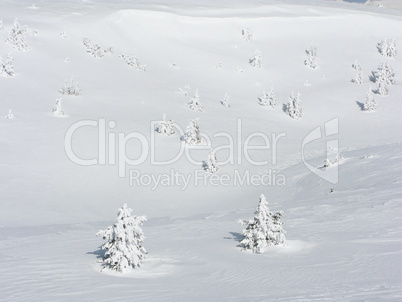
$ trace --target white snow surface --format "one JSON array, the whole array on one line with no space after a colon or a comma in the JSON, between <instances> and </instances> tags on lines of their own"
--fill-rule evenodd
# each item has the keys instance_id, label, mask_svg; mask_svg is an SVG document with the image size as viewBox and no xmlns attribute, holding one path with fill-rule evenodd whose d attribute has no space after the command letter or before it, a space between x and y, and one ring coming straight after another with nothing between
<instances>
[{"instance_id":1,"label":"white snow surface","mask_svg":"<svg viewBox=\"0 0 402 302\"><path fill-rule=\"evenodd\" d=\"M341 2L320 0L253 1L90 1L11 1L1 0L0 18L4 27L0 32L0 58L12 53L15 76L0 78L0 110L5 117L10 107L16 119L0 118L1 171L0 176L0 301L402 301L402 295L402 60L402 11ZM65 135L70 125L85 120L115 122L116 128L107 128L107 134L137 132L150 140L154 130L150 121L159 121L163 112L184 129L191 120L199 118L200 131L211 137L213 148L229 144L226 138L213 138L214 133L226 132L235 138L235 163L221 164L228 155L227 149L216 152L220 168L216 175L242 173L261 175L271 172L286 179L285 184L243 184L213 185L193 182L195 170L202 172L202 166L191 162L185 156L167 165L151 165L150 156L139 166L126 166L126 177L118 177L118 164L83 166L73 163L65 153ZM148 220L143 226L147 255L141 267L125 274L100 269L102 239L94 235L115 221L116 212L126 202L135 215L146 215ZM339 182L332 184L312 173L302 162L302 141L312 130L335 118L339 119L338 141L340 151ZM242 227L237 220L252 218L261 193L267 197L271 211L284 210L283 221L288 245L265 248L261 255L241 251ZM378 106L374 112L363 112L357 102L363 103L368 88L377 86L368 77L383 61L388 61L394 69L396 86L389 86L389 96L374 95ZM287 135L278 141L276 150L249 151L254 160L269 160L268 164L256 167L243 157L240 164L237 159L248 135L257 132L264 133L270 138L273 133ZM156 177L176 172L193 177L188 185L159 186L130 184L130 169ZM98 127L84 127L75 133L73 143L74 152L84 159L98 157ZM155 152L158 160L173 158L182 145L178 131L172 136L155 134ZM63 96L63 109L69 116L59 120L50 114L64 84L72 76L80 84L79 96ZM305 146L305 157L311 165L323 169L327 141L323 138ZM28 30L27 51L19 51L5 41L15 19ZM291 119L282 109L292 91L301 94L303 115L300 120ZM375 47L384 37L395 38L399 54L393 59L383 58ZM113 46L113 53L105 53L104 58L95 58L88 54L82 41L85 36L105 50ZM261 107L257 102L263 90L274 87L278 107ZM303 64L312 41L318 46L317 70L312 70ZM134 51L146 71L130 68L120 56ZM194 112L187 107L188 98L198 89L204 112ZM365 77L365 84L355 85L349 80L356 75L352 65L358 59ZM247 63L257 48L261 51L264 67L258 70ZM138 158L142 151L137 140L126 143L128 157ZM194 158L201 162L206 159L211 147L199 150L189 149ZM231 108L222 107L219 101L226 92L230 95ZM249 27L254 39L246 42L240 33ZM327 168L328 173L336 173L337 164ZM179 88L188 91L187 97L176 93ZM242 134L237 133L240 118ZM257 138L251 144L262 144ZM215 68L220 61L223 69Z\"/></svg>"}]
</instances>

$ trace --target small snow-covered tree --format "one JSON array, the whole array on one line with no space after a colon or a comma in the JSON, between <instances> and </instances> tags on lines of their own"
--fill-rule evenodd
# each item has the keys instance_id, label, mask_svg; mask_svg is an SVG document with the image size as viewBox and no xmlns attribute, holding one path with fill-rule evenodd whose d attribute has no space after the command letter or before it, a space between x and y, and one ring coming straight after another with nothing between
<instances>
[{"instance_id":1,"label":"small snow-covered tree","mask_svg":"<svg viewBox=\"0 0 402 302\"><path fill-rule=\"evenodd\" d=\"M362 71L358 71L358 72L355 77L355 78L352 79L352 82L356 84L363 84L364 82L364 78L363 73Z\"/></svg>"},{"instance_id":2,"label":"small snow-covered tree","mask_svg":"<svg viewBox=\"0 0 402 302\"><path fill-rule=\"evenodd\" d=\"M304 62L305 65L313 69L317 69L318 67L316 60L317 60L317 46L313 43L312 43L309 50L306 50L307 58Z\"/></svg>"},{"instance_id":3,"label":"small snow-covered tree","mask_svg":"<svg viewBox=\"0 0 402 302\"><path fill-rule=\"evenodd\" d=\"M13 58L10 53L7 57L8 58L4 58L0 57L0 75L6 77L10 77L14 75L15 74L14 69L12 64L13 62Z\"/></svg>"},{"instance_id":4,"label":"small snow-covered tree","mask_svg":"<svg viewBox=\"0 0 402 302\"><path fill-rule=\"evenodd\" d=\"M52 111L51 114L55 117L66 117L66 116L62 108L62 99L57 99L56 102L55 106Z\"/></svg>"},{"instance_id":5,"label":"small snow-covered tree","mask_svg":"<svg viewBox=\"0 0 402 302\"><path fill-rule=\"evenodd\" d=\"M389 93L387 81L387 79L381 76L376 80L377 84L377 88L376 93L382 96L387 96Z\"/></svg>"},{"instance_id":6,"label":"small snow-covered tree","mask_svg":"<svg viewBox=\"0 0 402 302\"><path fill-rule=\"evenodd\" d=\"M366 111L375 111L377 104L374 98L374 95L370 86L369 92L368 90L366 97L366 100L363 106L363 110Z\"/></svg>"},{"instance_id":7,"label":"small snow-covered tree","mask_svg":"<svg viewBox=\"0 0 402 302\"><path fill-rule=\"evenodd\" d=\"M155 131L161 134L170 136L171 135L175 133L174 129L174 121L172 120L167 120L166 118L166 114L163 114L163 118L160 122L155 129Z\"/></svg>"},{"instance_id":8,"label":"small snow-covered tree","mask_svg":"<svg viewBox=\"0 0 402 302\"><path fill-rule=\"evenodd\" d=\"M393 70L391 66L388 62L382 62L378 67L376 74L376 78L382 77L386 80L386 84L389 85L394 85L395 83L394 77L395 75Z\"/></svg>"},{"instance_id":9,"label":"small snow-covered tree","mask_svg":"<svg viewBox=\"0 0 402 302\"><path fill-rule=\"evenodd\" d=\"M261 54L260 50L257 49L255 52L255 56L249 59L249 64L253 67L258 68L262 68L262 61Z\"/></svg>"},{"instance_id":10,"label":"small snow-covered tree","mask_svg":"<svg viewBox=\"0 0 402 302\"><path fill-rule=\"evenodd\" d=\"M198 120L197 119L195 120L191 120L189 124L186 129L186 130L182 139L186 144L187 145L197 145L202 143L202 139L199 126L198 124Z\"/></svg>"},{"instance_id":11,"label":"small snow-covered tree","mask_svg":"<svg viewBox=\"0 0 402 302\"><path fill-rule=\"evenodd\" d=\"M212 151L210 151L208 155L208 160L203 163L203 167L205 171L205 172L213 174L217 172L219 169L217 161L216 154Z\"/></svg>"},{"instance_id":12,"label":"small snow-covered tree","mask_svg":"<svg viewBox=\"0 0 402 302\"><path fill-rule=\"evenodd\" d=\"M0 31L3 31L4 29L3 23L1 19L0 20Z\"/></svg>"},{"instance_id":13,"label":"small snow-covered tree","mask_svg":"<svg viewBox=\"0 0 402 302\"><path fill-rule=\"evenodd\" d=\"M107 49L103 50L98 44L93 44L89 38L85 37L83 39L83 43L86 48L87 52L95 58L104 58L104 54L112 54L113 52L113 48L111 47Z\"/></svg>"},{"instance_id":14,"label":"small snow-covered tree","mask_svg":"<svg viewBox=\"0 0 402 302\"><path fill-rule=\"evenodd\" d=\"M205 111L200 104L199 99L200 98L198 93L198 89L197 91L196 89L194 97L191 99L190 100L187 105L191 110L196 111L202 112Z\"/></svg>"},{"instance_id":15,"label":"small snow-covered tree","mask_svg":"<svg viewBox=\"0 0 402 302\"><path fill-rule=\"evenodd\" d=\"M75 95L75 96L79 95L79 89L80 91L78 84L74 81L74 77L72 76L70 80L70 84L69 82L68 84L66 80L64 86L60 91L60 93L62 93L64 95Z\"/></svg>"},{"instance_id":16,"label":"small snow-covered tree","mask_svg":"<svg viewBox=\"0 0 402 302\"><path fill-rule=\"evenodd\" d=\"M252 39L252 34L249 28L244 28L246 29L242 29L242 34L243 38L247 41L251 41Z\"/></svg>"},{"instance_id":17,"label":"small snow-covered tree","mask_svg":"<svg viewBox=\"0 0 402 302\"><path fill-rule=\"evenodd\" d=\"M386 38L384 38L379 44L378 42L377 48L381 55L385 56L386 57L393 58L396 56L397 52L396 46L395 43L395 39L389 40Z\"/></svg>"},{"instance_id":18,"label":"small snow-covered tree","mask_svg":"<svg viewBox=\"0 0 402 302\"><path fill-rule=\"evenodd\" d=\"M230 95L229 97L228 93L225 93L225 94L222 101L220 102L221 104L222 105L226 107L231 107L229 101Z\"/></svg>"},{"instance_id":19,"label":"small snow-covered tree","mask_svg":"<svg viewBox=\"0 0 402 302\"><path fill-rule=\"evenodd\" d=\"M7 119L14 119L15 117L12 112L11 109L10 109L8 113L5 117Z\"/></svg>"},{"instance_id":20,"label":"small snow-covered tree","mask_svg":"<svg viewBox=\"0 0 402 302\"><path fill-rule=\"evenodd\" d=\"M377 85L377 89L376 92L381 95L384 96L388 95L388 86L390 85L394 85L395 83L394 77L394 73L392 68L388 62L384 62L379 65L378 69L374 73L376 80Z\"/></svg>"},{"instance_id":21,"label":"small snow-covered tree","mask_svg":"<svg viewBox=\"0 0 402 302\"><path fill-rule=\"evenodd\" d=\"M332 166L332 165L331 161L327 158L324 162L324 167L327 168L331 166Z\"/></svg>"},{"instance_id":22,"label":"small snow-covered tree","mask_svg":"<svg viewBox=\"0 0 402 302\"><path fill-rule=\"evenodd\" d=\"M117 222L113 225L99 231L96 235L101 236L106 242L102 245L102 249L106 250L103 261L103 266L114 270L123 272L129 269L134 269L141 266L143 260L147 252L143 246L143 242L145 238L141 225L146 221L146 216L131 216L132 209L127 207L125 203L118 211L117 216Z\"/></svg>"},{"instance_id":23,"label":"small snow-covered tree","mask_svg":"<svg viewBox=\"0 0 402 302\"><path fill-rule=\"evenodd\" d=\"M244 250L250 250L255 253L260 253L262 248L273 245L282 245L286 242L285 232L282 226L281 217L284 213L280 211L275 213L270 212L267 201L264 195L261 194L258 205L254 214L254 218L250 220L239 220L239 223L247 227L243 230L244 239L240 242Z\"/></svg>"},{"instance_id":24,"label":"small snow-covered tree","mask_svg":"<svg viewBox=\"0 0 402 302\"><path fill-rule=\"evenodd\" d=\"M292 92L289 98L289 102L287 105L287 114L294 119L300 119L302 116L302 111L300 95L299 93L296 95Z\"/></svg>"},{"instance_id":25,"label":"small snow-covered tree","mask_svg":"<svg viewBox=\"0 0 402 302\"><path fill-rule=\"evenodd\" d=\"M352 64L352 68L357 71L363 70L362 69L360 63L356 60L354 64Z\"/></svg>"},{"instance_id":26,"label":"small snow-covered tree","mask_svg":"<svg viewBox=\"0 0 402 302\"><path fill-rule=\"evenodd\" d=\"M267 106L276 107L277 103L277 99L274 92L274 89L271 87L270 91L267 94L265 90L264 90L261 97L259 99L259 104L262 106Z\"/></svg>"},{"instance_id":27,"label":"small snow-covered tree","mask_svg":"<svg viewBox=\"0 0 402 302\"><path fill-rule=\"evenodd\" d=\"M26 51L29 49L27 43L26 44L27 31L27 27L23 26L18 23L17 19L14 20L13 26L6 41L12 45L15 48L21 51Z\"/></svg>"},{"instance_id":28,"label":"small snow-covered tree","mask_svg":"<svg viewBox=\"0 0 402 302\"><path fill-rule=\"evenodd\" d=\"M130 54L124 54L120 56L127 64L128 65L137 70L146 71L146 65L142 65L136 55L135 51L134 51Z\"/></svg>"}]
</instances>

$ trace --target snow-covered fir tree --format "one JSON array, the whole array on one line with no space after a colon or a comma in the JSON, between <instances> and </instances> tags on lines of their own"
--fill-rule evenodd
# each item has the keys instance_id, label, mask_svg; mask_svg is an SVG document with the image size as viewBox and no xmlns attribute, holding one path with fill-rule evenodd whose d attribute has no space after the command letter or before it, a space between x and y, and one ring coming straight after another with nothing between
<instances>
[{"instance_id":1,"label":"snow-covered fir tree","mask_svg":"<svg viewBox=\"0 0 402 302\"><path fill-rule=\"evenodd\" d=\"M393 70L391 66L388 62L382 62L378 67L377 71L376 72L376 78L378 78L382 77L386 80L386 84L389 85L394 85L395 83L394 77L395 75Z\"/></svg>"},{"instance_id":2,"label":"snow-covered fir tree","mask_svg":"<svg viewBox=\"0 0 402 302\"><path fill-rule=\"evenodd\" d=\"M222 101L220 102L221 104L222 105L226 107L231 107L229 101L230 95L229 97L228 93L225 93L225 94Z\"/></svg>"},{"instance_id":3,"label":"snow-covered fir tree","mask_svg":"<svg viewBox=\"0 0 402 302\"><path fill-rule=\"evenodd\" d=\"M249 64L253 67L257 68L261 68L263 67L262 62L261 54L260 50L257 49L255 52L255 56L249 59Z\"/></svg>"},{"instance_id":4,"label":"snow-covered fir tree","mask_svg":"<svg viewBox=\"0 0 402 302\"><path fill-rule=\"evenodd\" d=\"M219 169L217 161L216 154L212 151L210 151L208 155L208 160L203 163L203 167L205 172L213 174L217 172Z\"/></svg>"},{"instance_id":5,"label":"snow-covered fir tree","mask_svg":"<svg viewBox=\"0 0 402 302\"><path fill-rule=\"evenodd\" d=\"M313 43L312 43L309 50L306 50L307 58L304 62L305 65L313 69L317 69L318 67L316 60L317 60L317 46Z\"/></svg>"},{"instance_id":6,"label":"snow-covered fir tree","mask_svg":"<svg viewBox=\"0 0 402 302\"><path fill-rule=\"evenodd\" d=\"M198 93L198 89L197 91L196 89L194 97L191 99L190 100L187 105L191 110L196 111L202 112L205 111L200 104L199 99L200 98Z\"/></svg>"},{"instance_id":7,"label":"snow-covered fir tree","mask_svg":"<svg viewBox=\"0 0 402 302\"><path fill-rule=\"evenodd\" d=\"M395 41L395 39L389 40L386 38L385 38L379 43L378 43L377 47L380 54L386 57L393 58L396 56L397 52Z\"/></svg>"},{"instance_id":8,"label":"snow-covered fir tree","mask_svg":"<svg viewBox=\"0 0 402 302\"><path fill-rule=\"evenodd\" d=\"M254 214L254 218L250 220L239 220L239 223L247 227L243 231L244 239L240 242L244 250L250 250L255 253L260 253L262 248L273 245L282 245L286 242L285 232L282 226L281 217L284 213L282 212L271 213L268 207L268 203L264 195L261 193L258 206Z\"/></svg>"},{"instance_id":9,"label":"snow-covered fir tree","mask_svg":"<svg viewBox=\"0 0 402 302\"><path fill-rule=\"evenodd\" d=\"M4 29L3 23L1 19L0 20L0 31L3 31Z\"/></svg>"},{"instance_id":10,"label":"snow-covered fir tree","mask_svg":"<svg viewBox=\"0 0 402 302\"><path fill-rule=\"evenodd\" d=\"M195 120L191 120L187 127L183 137L182 139L186 144L187 145L198 145L202 143L202 139L199 126L198 124L198 120L197 119Z\"/></svg>"},{"instance_id":11,"label":"snow-covered fir tree","mask_svg":"<svg viewBox=\"0 0 402 302\"><path fill-rule=\"evenodd\" d=\"M101 230L95 235L100 236L107 241L102 245L102 249L106 250L103 261L103 266L110 269L123 272L129 269L133 269L141 266L147 252L143 246L143 242L145 238L141 225L146 221L146 216L131 216L132 209L127 207L125 203L118 211L117 216L117 222L113 225L108 227L104 230Z\"/></svg>"},{"instance_id":12,"label":"snow-covered fir tree","mask_svg":"<svg viewBox=\"0 0 402 302\"><path fill-rule=\"evenodd\" d=\"M141 64L139 60L136 55L135 51L134 51L130 54L126 54L126 53L120 56L127 64L128 65L137 70L146 71L146 65Z\"/></svg>"},{"instance_id":13,"label":"snow-covered fir tree","mask_svg":"<svg viewBox=\"0 0 402 302\"><path fill-rule=\"evenodd\" d=\"M363 70L362 69L360 63L356 60L354 64L352 64L352 68L357 71Z\"/></svg>"},{"instance_id":14,"label":"snow-covered fir tree","mask_svg":"<svg viewBox=\"0 0 402 302\"><path fill-rule=\"evenodd\" d=\"M287 105L287 114L294 119L300 119L302 116L302 111L300 95L299 93L296 95L292 92L289 98L289 102Z\"/></svg>"},{"instance_id":15,"label":"snow-covered fir tree","mask_svg":"<svg viewBox=\"0 0 402 302\"><path fill-rule=\"evenodd\" d=\"M7 119L14 119L15 117L12 112L10 108L9 111L7 115L4 117Z\"/></svg>"},{"instance_id":16,"label":"snow-covered fir tree","mask_svg":"<svg viewBox=\"0 0 402 302\"><path fill-rule=\"evenodd\" d=\"M76 83L73 76L72 76L69 83L68 84L66 80L64 85L60 91L63 95L72 95L76 96L79 95L79 88L78 83Z\"/></svg>"},{"instance_id":17,"label":"snow-covered fir tree","mask_svg":"<svg viewBox=\"0 0 402 302\"><path fill-rule=\"evenodd\" d=\"M51 114L55 117L66 117L66 116L62 108L62 99L57 99L56 102L55 106L52 110Z\"/></svg>"},{"instance_id":18,"label":"snow-covered fir tree","mask_svg":"<svg viewBox=\"0 0 402 302\"><path fill-rule=\"evenodd\" d=\"M331 161L327 158L324 162L324 167L327 168L331 166L332 166L332 165Z\"/></svg>"},{"instance_id":19,"label":"snow-covered fir tree","mask_svg":"<svg viewBox=\"0 0 402 302\"><path fill-rule=\"evenodd\" d=\"M163 114L162 122L161 120L157 126L156 125L155 131L161 134L171 136L169 135L173 135L175 132L173 128L174 128L174 121L172 120L167 120L166 118L166 114Z\"/></svg>"},{"instance_id":20,"label":"snow-covered fir tree","mask_svg":"<svg viewBox=\"0 0 402 302\"><path fill-rule=\"evenodd\" d=\"M15 48L21 51L26 51L29 49L26 41L27 33L27 27L23 26L18 23L17 19L14 20L13 26L6 41L12 45Z\"/></svg>"},{"instance_id":21,"label":"snow-covered fir tree","mask_svg":"<svg viewBox=\"0 0 402 302\"><path fill-rule=\"evenodd\" d=\"M242 34L243 38L247 41L252 41L252 34L249 28L244 28L246 29L242 29Z\"/></svg>"},{"instance_id":22,"label":"snow-covered fir tree","mask_svg":"<svg viewBox=\"0 0 402 302\"><path fill-rule=\"evenodd\" d=\"M358 71L355 77L355 78L352 79L352 82L356 84L363 84L364 82L364 76L362 71Z\"/></svg>"},{"instance_id":23,"label":"snow-covered fir tree","mask_svg":"<svg viewBox=\"0 0 402 302\"><path fill-rule=\"evenodd\" d=\"M0 76L6 77L10 77L14 75L15 74L14 69L12 64L13 62L13 58L10 53L7 57L8 58L4 58L0 57Z\"/></svg>"},{"instance_id":24,"label":"snow-covered fir tree","mask_svg":"<svg viewBox=\"0 0 402 302\"><path fill-rule=\"evenodd\" d=\"M381 95L384 96L388 95L388 86L390 85L394 85L395 83L394 77L394 73L392 68L388 62L384 62L379 65L379 66L376 72L374 72L375 78L376 78L377 88L376 92Z\"/></svg>"},{"instance_id":25,"label":"snow-covered fir tree","mask_svg":"<svg viewBox=\"0 0 402 302\"><path fill-rule=\"evenodd\" d=\"M377 84L377 88L376 93L382 96L387 96L389 93L388 87L387 80L385 77L381 76L376 80Z\"/></svg>"},{"instance_id":26,"label":"snow-covered fir tree","mask_svg":"<svg viewBox=\"0 0 402 302\"><path fill-rule=\"evenodd\" d=\"M265 90L264 89L262 95L259 99L258 97L259 103L259 105L263 106L267 106L276 107L277 103L277 99L274 92L274 88L273 90L272 86L270 90L267 94Z\"/></svg>"},{"instance_id":27,"label":"snow-covered fir tree","mask_svg":"<svg viewBox=\"0 0 402 302\"><path fill-rule=\"evenodd\" d=\"M374 98L374 95L372 91L371 86L369 90L367 93L365 102L363 106L363 110L366 111L375 111L377 104Z\"/></svg>"},{"instance_id":28,"label":"snow-covered fir tree","mask_svg":"<svg viewBox=\"0 0 402 302\"><path fill-rule=\"evenodd\" d=\"M95 58L104 58L104 54L112 54L113 52L113 48L111 47L107 49L103 50L98 44L93 44L89 38L85 37L83 39L83 43L86 48L86 51Z\"/></svg>"}]
</instances>

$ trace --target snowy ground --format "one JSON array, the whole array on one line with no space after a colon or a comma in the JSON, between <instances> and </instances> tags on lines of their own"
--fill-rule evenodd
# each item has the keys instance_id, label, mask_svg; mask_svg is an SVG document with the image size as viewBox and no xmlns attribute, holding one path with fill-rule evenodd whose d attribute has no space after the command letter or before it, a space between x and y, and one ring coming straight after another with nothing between
<instances>
[{"instance_id":1,"label":"snowy ground","mask_svg":"<svg viewBox=\"0 0 402 302\"><path fill-rule=\"evenodd\" d=\"M375 46L385 37L402 41L402 12L396 10L331 1L235 1L203 2L176 0L170 3L141 1L130 2L84 1L58 1L0 1L0 15L4 28L0 33L0 57L14 56L15 77L0 77L0 112L5 116L11 108L15 119L0 118L0 151L2 156L0 182L0 301L330 301L402 301L402 277L400 261L402 254L402 154L402 67L400 54L394 59L385 59ZM204 175L200 164L193 164L184 156L169 165L155 165L137 140L128 141L126 150L129 158L148 157L140 166L125 165L126 177L118 177L119 166L108 159L104 165L81 166L72 162L65 153L65 134L70 126L80 121L115 122L117 127L105 129L108 144L120 133L141 133L150 142L154 132L150 122L160 120L164 113L184 129L192 118L200 118L201 131L211 138L213 147L227 145L229 139L213 135L224 131L234 139L234 163L223 164L217 175L229 175L228 185L195 183L195 175ZM101 270L100 260L102 240L94 235L98 230L114 223L116 211L125 202L135 213L149 217L143 228L146 238L144 244L149 253L142 268L124 275ZM261 193L265 194L272 210L284 210L284 227L287 232L287 247L268 247L261 255L240 251L242 227L236 221L252 217ZM302 161L302 143L308 134L336 117L339 124L336 135L327 138L338 140L340 153L338 183L332 184L312 173ZM368 77L382 61L389 61L394 70L396 85L391 86L387 97L375 96L378 106L375 112L362 112L357 102L364 102L369 87L377 87ZM98 158L98 126L78 129L73 138L73 151L83 159ZM272 148L249 152L254 161L269 160L268 164L256 167L242 154L247 136L256 132L267 134ZM130 182L130 173L154 176L176 173L190 178L189 184L158 185ZM178 133L169 137L155 135L156 160L173 159L181 147ZM28 51L18 51L5 41L15 19L28 27ZM323 138L306 144L304 157L315 169L323 166L327 139ZM302 93L303 118L292 120L282 109L292 91ZM85 36L105 49L113 46L114 52L102 58L92 58L81 41ZM234 183L237 174L272 175L270 184ZM272 86L278 98L278 107L272 108L258 106L258 97ZM73 74L81 89L79 96L64 96L58 92ZM318 70L305 67L306 51L314 40L318 48ZM118 56L134 51L146 71L132 69ZM205 112L192 112L186 105L197 89ZM361 63L366 82L360 85L351 83L357 72L351 67L356 59ZM256 70L247 63L257 49L261 50L264 68ZM57 98L62 98L66 118L57 118L50 115ZM189 151L193 159L206 160L207 149ZM254 39L247 42L242 38L241 30L249 27ZM230 96L231 108L223 107L220 103L226 91ZM227 148L216 153L221 162L230 156ZM272 134L284 135L273 149ZM176 93L179 88L188 91L187 97ZM325 172L337 174L336 165ZM250 144L262 144L256 137Z\"/></svg>"}]
</instances>

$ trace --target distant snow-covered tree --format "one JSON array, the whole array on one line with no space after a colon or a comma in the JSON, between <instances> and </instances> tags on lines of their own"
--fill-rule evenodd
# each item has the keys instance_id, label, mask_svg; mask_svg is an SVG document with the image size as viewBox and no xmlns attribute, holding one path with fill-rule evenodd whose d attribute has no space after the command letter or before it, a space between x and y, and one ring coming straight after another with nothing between
<instances>
[{"instance_id":1,"label":"distant snow-covered tree","mask_svg":"<svg viewBox=\"0 0 402 302\"><path fill-rule=\"evenodd\" d=\"M146 71L146 65L142 65L136 55L135 51L133 51L130 55L124 54L120 56L127 64L128 65L137 70Z\"/></svg>"},{"instance_id":2,"label":"distant snow-covered tree","mask_svg":"<svg viewBox=\"0 0 402 302\"><path fill-rule=\"evenodd\" d=\"M384 38L379 44L378 42L377 48L381 55L385 56L386 57L393 58L396 56L397 52L395 41L395 39L389 40L386 39L388 38Z\"/></svg>"},{"instance_id":3,"label":"distant snow-covered tree","mask_svg":"<svg viewBox=\"0 0 402 302\"><path fill-rule=\"evenodd\" d=\"M324 162L324 167L327 168L331 166L332 166L332 165L331 161L327 158Z\"/></svg>"},{"instance_id":4,"label":"distant snow-covered tree","mask_svg":"<svg viewBox=\"0 0 402 302\"><path fill-rule=\"evenodd\" d=\"M63 95L72 95L76 96L79 95L79 90L80 90L78 85L75 81L73 75L70 80L70 83L67 83L67 81L65 81L64 87L61 88L60 91Z\"/></svg>"},{"instance_id":5,"label":"distant snow-covered tree","mask_svg":"<svg viewBox=\"0 0 402 302\"><path fill-rule=\"evenodd\" d=\"M51 114L55 117L66 117L66 116L62 108L62 99L57 99L56 102L55 106L52 111Z\"/></svg>"},{"instance_id":6,"label":"distant snow-covered tree","mask_svg":"<svg viewBox=\"0 0 402 302\"><path fill-rule=\"evenodd\" d=\"M228 93L225 93L225 94L222 101L220 102L221 104L222 105L226 107L231 107L229 101L230 95L229 97Z\"/></svg>"},{"instance_id":7,"label":"distant snow-covered tree","mask_svg":"<svg viewBox=\"0 0 402 302\"><path fill-rule=\"evenodd\" d=\"M191 110L196 111L202 112L205 111L200 104L199 99L198 89L197 91L196 89L194 97L191 99L190 100L187 105Z\"/></svg>"},{"instance_id":8,"label":"distant snow-covered tree","mask_svg":"<svg viewBox=\"0 0 402 302\"><path fill-rule=\"evenodd\" d=\"M12 64L13 62L13 58L10 53L7 57L8 58L4 58L0 57L0 76L6 77L10 77L14 75L15 74L14 69Z\"/></svg>"},{"instance_id":9,"label":"distant snow-covered tree","mask_svg":"<svg viewBox=\"0 0 402 302\"><path fill-rule=\"evenodd\" d=\"M0 31L3 31L4 29L3 23L1 19L0 20Z\"/></svg>"},{"instance_id":10,"label":"distant snow-covered tree","mask_svg":"<svg viewBox=\"0 0 402 302\"><path fill-rule=\"evenodd\" d=\"M239 223L247 227L243 230L244 239L240 242L244 250L250 250L255 253L260 253L262 248L273 245L282 245L286 242L285 232L282 226L281 217L284 213L282 212L271 213L269 209L267 200L263 194L261 194L258 206L254 214L254 218L250 220L239 220Z\"/></svg>"},{"instance_id":11,"label":"distant snow-covered tree","mask_svg":"<svg viewBox=\"0 0 402 302\"><path fill-rule=\"evenodd\" d=\"M218 62L215 67L217 70L222 70L222 62Z\"/></svg>"},{"instance_id":12,"label":"distant snow-covered tree","mask_svg":"<svg viewBox=\"0 0 402 302\"><path fill-rule=\"evenodd\" d=\"M391 66L388 62L382 62L379 66L376 73L376 77L384 77L386 80L387 85L394 85L395 83L394 77L395 75L393 70Z\"/></svg>"},{"instance_id":13,"label":"distant snow-covered tree","mask_svg":"<svg viewBox=\"0 0 402 302\"><path fill-rule=\"evenodd\" d=\"M358 71L355 77L355 78L352 79L352 82L356 84L363 84L364 82L364 76L362 71Z\"/></svg>"},{"instance_id":14,"label":"distant snow-covered tree","mask_svg":"<svg viewBox=\"0 0 402 302\"><path fill-rule=\"evenodd\" d=\"M249 59L249 64L253 67L258 68L262 68L262 61L261 54L260 50L257 49L255 52L255 56Z\"/></svg>"},{"instance_id":15,"label":"distant snow-covered tree","mask_svg":"<svg viewBox=\"0 0 402 302\"><path fill-rule=\"evenodd\" d=\"M294 119L300 119L302 116L302 111L300 95L299 93L296 95L292 92L289 98L289 102L287 105L287 114Z\"/></svg>"},{"instance_id":16,"label":"distant snow-covered tree","mask_svg":"<svg viewBox=\"0 0 402 302\"><path fill-rule=\"evenodd\" d=\"M274 92L274 89L271 87L270 91L267 94L265 90L264 90L261 97L259 98L258 98L260 106L267 106L276 107L277 103L277 99Z\"/></svg>"},{"instance_id":17,"label":"distant snow-covered tree","mask_svg":"<svg viewBox=\"0 0 402 302\"><path fill-rule=\"evenodd\" d=\"M11 109L10 109L8 113L5 117L7 119L14 119L15 117L12 112Z\"/></svg>"},{"instance_id":18,"label":"distant snow-covered tree","mask_svg":"<svg viewBox=\"0 0 402 302\"><path fill-rule=\"evenodd\" d=\"M107 49L103 50L98 44L93 44L89 38L85 37L83 39L83 43L86 48L87 52L95 58L104 58L104 54L112 54L113 52L113 48L111 47Z\"/></svg>"},{"instance_id":19,"label":"distant snow-covered tree","mask_svg":"<svg viewBox=\"0 0 402 302\"><path fill-rule=\"evenodd\" d=\"M208 173L212 174L216 173L219 169L217 161L216 154L212 151L210 151L208 155L208 159L203 164L204 171Z\"/></svg>"},{"instance_id":20,"label":"distant snow-covered tree","mask_svg":"<svg viewBox=\"0 0 402 302\"><path fill-rule=\"evenodd\" d=\"M304 62L305 65L313 69L317 69L318 67L316 60L317 60L317 47L315 43L312 43L309 50L306 50L307 58Z\"/></svg>"},{"instance_id":21,"label":"distant snow-covered tree","mask_svg":"<svg viewBox=\"0 0 402 302\"><path fill-rule=\"evenodd\" d=\"M378 69L374 73L376 80L377 85L377 89L376 92L381 95L384 96L388 95L388 86L390 85L394 85L395 83L394 77L394 73L392 68L388 62L384 62L379 65Z\"/></svg>"},{"instance_id":22,"label":"distant snow-covered tree","mask_svg":"<svg viewBox=\"0 0 402 302\"><path fill-rule=\"evenodd\" d=\"M170 136L171 135L175 133L174 129L174 121L172 120L167 120L166 118L166 114L163 114L163 118L162 119L155 129L155 131L161 134Z\"/></svg>"},{"instance_id":23,"label":"distant snow-covered tree","mask_svg":"<svg viewBox=\"0 0 402 302\"><path fill-rule=\"evenodd\" d=\"M356 60L354 64L352 64L352 68L357 71L363 70L362 69L360 63Z\"/></svg>"},{"instance_id":24,"label":"distant snow-covered tree","mask_svg":"<svg viewBox=\"0 0 402 302\"><path fill-rule=\"evenodd\" d=\"M12 45L15 48L21 51L26 51L29 49L26 41L27 33L27 27L23 26L18 23L17 19L14 20L13 26L6 41Z\"/></svg>"},{"instance_id":25,"label":"distant snow-covered tree","mask_svg":"<svg viewBox=\"0 0 402 302\"><path fill-rule=\"evenodd\" d=\"M243 38L247 41L251 41L252 39L252 34L249 28L244 28L246 29L242 29L242 34Z\"/></svg>"},{"instance_id":26,"label":"distant snow-covered tree","mask_svg":"<svg viewBox=\"0 0 402 302\"><path fill-rule=\"evenodd\" d=\"M66 32L65 31L61 31L63 32L59 32L61 33L59 34L61 38L66 39L68 38L68 36Z\"/></svg>"},{"instance_id":27,"label":"distant snow-covered tree","mask_svg":"<svg viewBox=\"0 0 402 302\"><path fill-rule=\"evenodd\" d=\"M374 95L370 86L369 92L368 90L366 97L366 100L363 106L363 110L366 111L375 111L377 104L374 98Z\"/></svg>"},{"instance_id":28,"label":"distant snow-covered tree","mask_svg":"<svg viewBox=\"0 0 402 302\"><path fill-rule=\"evenodd\" d=\"M106 242L102 245L102 249L106 250L103 261L103 266L114 270L124 272L129 269L134 269L141 266L147 252L143 246L143 242L145 238L141 225L146 221L146 216L131 216L132 209L127 207L125 203L118 211L117 216L117 222L113 225L99 231L96 235L102 237Z\"/></svg>"},{"instance_id":29,"label":"distant snow-covered tree","mask_svg":"<svg viewBox=\"0 0 402 302\"><path fill-rule=\"evenodd\" d=\"M202 143L202 139L199 126L198 124L198 120L197 119L195 120L191 120L187 127L183 137L182 139L186 144L187 145L198 145Z\"/></svg>"},{"instance_id":30,"label":"distant snow-covered tree","mask_svg":"<svg viewBox=\"0 0 402 302\"><path fill-rule=\"evenodd\" d=\"M188 92L187 94L187 91L183 90L182 88L178 88L178 91L177 89L176 93L184 96L187 96Z\"/></svg>"}]
</instances>

